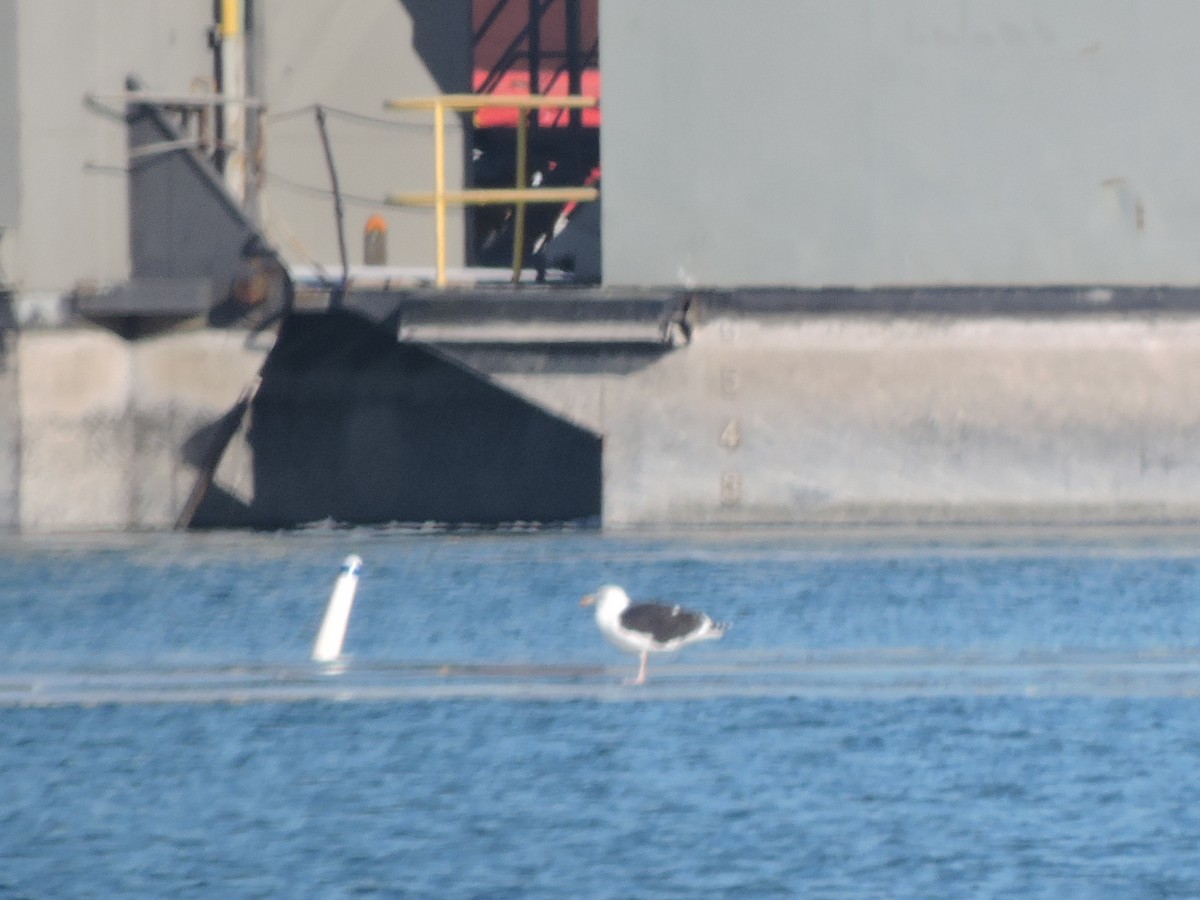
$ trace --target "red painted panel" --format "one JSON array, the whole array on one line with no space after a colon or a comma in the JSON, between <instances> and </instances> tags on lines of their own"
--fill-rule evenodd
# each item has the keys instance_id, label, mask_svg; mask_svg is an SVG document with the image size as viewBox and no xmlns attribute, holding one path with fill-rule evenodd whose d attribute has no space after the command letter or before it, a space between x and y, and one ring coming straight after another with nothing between
<instances>
[{"instance_id":1,"label":"red painted panel","mask_svg":"<svg viewBox=\"0 0 1200 900\"><path fill-rule=\"evenodd\" d=\"M477 111L474 123L477 128L500 127L516 127L518 114L516 109L497 108ZM530 94L530 80L528 72L513 70L503 77L492 94L525 96ZM567 81L565 73L555 80L551 72L543 72L539 93L551 96L567 96ZM546 109L538 112L538 126L543 127L565 126L568 122L568 114L566 110ZM599 69L585 69L582 78L582 90L585 95L601 97L601 82ZM600 108L583 109L582 122L585 127L599 127L601 123ZM487 70L475 69L473 83L476 90L485 82L489 75Z\"/></svg>"}]
</instances>

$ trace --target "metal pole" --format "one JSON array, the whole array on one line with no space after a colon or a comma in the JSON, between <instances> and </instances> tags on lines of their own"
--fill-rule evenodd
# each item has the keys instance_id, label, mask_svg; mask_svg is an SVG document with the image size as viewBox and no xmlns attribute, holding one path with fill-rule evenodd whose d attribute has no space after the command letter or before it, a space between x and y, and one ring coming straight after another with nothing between
<instances>
[{"instance_id":1,"label":"metal pole","mask_svg":"<svg viewBox=\"0 0 1200 900\"><path fill-rule=\"evenodd\" d=\"M529 0L528 48L529 95L538 95L541 91L540 67L541 63L541 22L545 9L539 0ZM529 118L541 115L537 110L519 109L516 142L516 189L523 189L528 186L528 171L527 155ZM514 234L512 283L519 283L523 263L525 232L525 203L519 200L514 207Z\"/></svg>"},{"instance_id":2,"label":"metal pole","mask_svg":"<svg viewBox=\"0 0 1200 900\"><path fill-rule=\"evenodd\" d=\"M540 39L542 15L544 11L539 0L530 0L529 5L528 48L528 63L530 83L529 94L539 94L541 90L540 74L541 54L541 43Z\"/></svg>"},{"instance_id":3,"label":"metal pole","mask_svg":"<svg viewBox=\"0 0 1200 900\"><path fill-rule=\"evenodd\" d=\"M568 94L577 95L582 94L582 71L580 51L581 25L581 18L579 0L565 0L565 44L568 81ZM582 109L569 109L568 118L571 129L576 132L582 126Z\"/></svg>"},{"instance_id":4,"label":"metal pole","mask_svg":"<svg viewBox=\"0 0 1200 900\"><path fill-rule=\"evenodd\" d=\"M344 218L342 200L330 144L327 133L324 110L319 104L316 108L316 119L327 165L330 176L334 200L340 260L342 265L342 278L341 285L333 305L339 305L347 287L349 277L348 262L344 231Z\"/></svg>"},{"instance_id":5,"label":"metal pole","mask_svg":"<svg viewBox=\"0 0 1200 900\"><path fill-rule=\"evenodd\" d=\"M245 41L242 0L222 0L220 29L221 93L236 100L245 98L247 83ZM245 105L236 103L224 103L221 109L223 138L226 145L224 156L224 178L230 192L241 206L245 204L247 189L247 122Z\"/></svg>"},{"instance_id":6,"label":"metal pole","mask_svg":"<svg viewBox=\"0 0 1200 900\"><path fill-rule=\"evenodd\" d=\"M516 189L523 190L527 185L527 140L529 111L521 109L518 116L516 158ZM514 218L513 268L512 281L515 284L519 283L523 262L525 231L525 202L518 200L515 205Z\"/></svg>"},{"instance_id":7,"label":"metal pole","mask_svg":"<svg viewBox=\"0 0 1200 900\"><path fill-rule=\"evenodd\" d=\"M439 99L434 106L435 174L436 272L436 283L438 287L446 287L446 262L447 252L446 247L445 148L445 107Z\"/></svg>"}]
</instances>

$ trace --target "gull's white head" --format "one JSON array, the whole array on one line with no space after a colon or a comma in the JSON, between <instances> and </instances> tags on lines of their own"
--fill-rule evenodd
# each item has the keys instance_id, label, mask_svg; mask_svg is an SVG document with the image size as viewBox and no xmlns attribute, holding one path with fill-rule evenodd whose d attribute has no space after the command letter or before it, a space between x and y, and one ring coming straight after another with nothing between
<instances>
[{"instance_id":1,"label":"gull's white head","mask_svg":"<svg viewBox=\"0 0 1200 900\"><path fill-rule=\"evenodd\" d=\"M581 601L581 606L597 605L599 609L605 609L615 606L622 608L629 605L630 599L627 594L621 587L614 585L604 585L592 593L585 595Z\"/></svg>"}]
</instances>

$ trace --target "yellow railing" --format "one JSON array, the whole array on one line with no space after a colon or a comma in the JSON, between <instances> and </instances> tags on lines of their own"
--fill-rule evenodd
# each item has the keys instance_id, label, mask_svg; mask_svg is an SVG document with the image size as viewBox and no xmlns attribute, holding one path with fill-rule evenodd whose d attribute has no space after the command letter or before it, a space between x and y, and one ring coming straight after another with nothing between
<instances>
[{"instance_id":1,"label":"yellow railing","mask_svg":"<svg viewBox=\"0 0 1200 900\"><path fill-rule=\"evenodd\" d=\"M588 109L598 105L597 97L578 95L553 97L540 95L512 96L461 94L448 94L428 98L391 100L385 103L385 108L396 110L432 110L434 114L434 192L395 194L386 197L387 204L433 206L435 210L436 251L436 282L439 287L446 285L446 205L514 205L513 282L519 281L524 253L525 205L532 203L554 203L585 202L597 199L599 191L593 187L528 188L524 186L527 176L528 111L546 109ZM475 111L486 108L515 109L519 110L516 147L515 188L446 190L445 152L445 123L447 110L456 112Z\"/></svg>"}]
</instances>

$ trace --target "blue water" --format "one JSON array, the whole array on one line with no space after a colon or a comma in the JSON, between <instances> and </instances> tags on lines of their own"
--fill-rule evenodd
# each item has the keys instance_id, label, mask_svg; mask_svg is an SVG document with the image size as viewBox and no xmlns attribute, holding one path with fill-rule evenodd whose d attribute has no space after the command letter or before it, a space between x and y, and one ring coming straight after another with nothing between
<instances>
[{"instance_id":1,"label":"blue water","mask_svg":"<svg viewBox=\"0 0 1200 900\"><path fill-rule=\"evenodd\" d=\"M336 531L275 535L174 535L6 539L0 546L0 897L978 897L1200 897L1200 603L1200 532L1150 529L1027 531L868 530L742 533L461 535ZM578 597L609 580L636 595L691 603L734 625L725 640L653 662L647 687L624 686L636 663L603 644ZM310 665L307 656L340 560L355 551L366 563L341 669Z\"/></svg>"}]
</instances>

